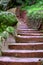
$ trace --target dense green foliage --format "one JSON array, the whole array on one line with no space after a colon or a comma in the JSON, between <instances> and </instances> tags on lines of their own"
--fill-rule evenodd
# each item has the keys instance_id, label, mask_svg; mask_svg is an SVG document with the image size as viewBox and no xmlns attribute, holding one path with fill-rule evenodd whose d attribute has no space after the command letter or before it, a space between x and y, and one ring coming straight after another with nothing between
<instances>
[{"instance_id":1,"label":"dense green foliage","mask_svg":"<svg viewBox=\"0 0 43 65\"><path fill-rule=\"evenodd\" d=\"M10 25L8 26L15 25L17 23L17 19L16 19L15 15L12 14L14 13L4 12L0 12L0 24L1 22L0 26L1 24L6 25L7 22L7 26Z\"/></svg>"},{"instance_id":2,"label":"dense green foliage","mask_svg":"<svg viewBox=\"0 0 43 65\"><path fill-rule=\"evenodd\" d=\"M10 8L18 6L27 5L29 6L36 3L37 0L3 0L0 5L2 5L2 9L5 10L9 9ZM1 8L0 7L0 9L1 9Z\"/></svg>"},{"instance_id":3,"label":"dense green foliage","mask_svg":"<svg viewBox=\"0 0 43 65\"><path fill-rule=\"evenodd\" d=\"M0 10L6 10L7 5L9 1L10 0L0 0Z\"/></svg>"},{"instance_id":4,"label":"dense green foliage","mask_svg":"<svg viewBox=\"0 0 43 65\"><path fill-rule=\"evenodd\" d=\"M3 10L3 6L4 5L0 4L0 10Z\"/></svg>"},{"instance_id":5,"label":"dense green foliage","mask_svg":"<svg viewBox=\"0 0 43 65\"><path fill-rule=\"evenodd\" d=\"M27 5L31 5L37 2L35 1L37 0L16 0L17 3L19 3Z\"/></svg>"},{"instance_id":6,"label":"dense green foliage","mask_svg":"<svg viewBox=\"0 0 43 65\"><path fill-rule=\"evenodd\" d=\"M3 31L0 35L2 37L5 39L6 39L10 36L8 35L11 34L13 35L14 31L14 27L9 26L4 30L6 31Z\"/></svg>"},{"instance_id":7,"label":"dense green foliage","mask_svg":"<svg viewBox=\"0 0 43 65\"><path fill-rule=\"evenodd\" d=\"M36 3L30 6L26 6L26 5L21 7L21 10L25 10L27 13L28 19L28 21L29 19L28 24L30 24L30 28L32 28L39 29L41 24L43 23L43 0L36 0ZM34 25L33 26L33 24L34 24Z\"/></svg>"},{"instance_id":8,"label":"dense green foliage","mask_svg":"<svg viewBox=\"0 0 43 65\"><path fill-rule=\"evenodd\" d=\"M14 32L14 30L12 26L17 24L17 20L15 15L13 13L5 12L0 12L0 35L5 31L9 32L7 33L13 33ZM4 34L3 33L3 35L4 35ZM13 31L13 32L12 32L12 31Z\"/></svg>"},{"instance_id":9,"label":"dense green foliage","mask_svg":"<svg viewBox=\"0 0 43 65\"><path fill-rule=\"evenodd\" d=\"M31 6L26 6L21 8L22 10L26 10L27 11L27 15L30 17L35 18L43 18L43 0L38 0L36 1L37 3Z\"/></svg>"},{"instance_id":10,"label":"dense green foliage","mask_svg":"<svg viewBox=\"0 0 43 65\"><path fill-rule=\"evenodd\" d=\"M3 0L3 3L0 4L3 5L4 8L8 9L14 7L21 5L22 6L23 5L24 7L24 4L26 8L28 4L29 8L30 7L35 4L37 5L38 2L39 4L40 5L41 1L43 4L43 0L8 0L8 2L5 0L6 1ZM5 4L5 5L4 6L4 4ZM39 3L39 2L40 2L40 3Z\"/></svg>"}]
</instances>

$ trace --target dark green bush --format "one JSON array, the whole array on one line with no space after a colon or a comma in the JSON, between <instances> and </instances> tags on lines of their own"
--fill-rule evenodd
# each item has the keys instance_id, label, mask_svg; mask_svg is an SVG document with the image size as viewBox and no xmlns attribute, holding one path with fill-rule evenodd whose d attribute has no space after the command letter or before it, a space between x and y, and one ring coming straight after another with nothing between
<instances>
[{"instance_id":1,"label":"dark green bush","mask_svg":"<svg viewBox=\"0 0 43 65\"><path fill-rule=\"evenodd\" d=\"M35 28L36 29L37 28L38 29L43 22L43 0L37 0L35 4L30 6L26 6L26 5L21 7L21 10L25 10L27 12L28 20L29 20L28 23L28 25L29 23L31 28Z\"/></svg>"},{"instance_id":2,"label":"dark green bush","mask_svg":"<svg viewBox=\"0 0 43 65\"><path fill-rule=\"evenodd\" d=\"M25 2L27 5L31 5L36 3L36 0L25 0Z\"/></svg>"},{"instance_id":3,"label":"dark green bush","mask_svg":"<svg viewBox=\"0 0 43 65\"><path fill-rule=\"evenodd\" d=\"M17 20L15 15L13 13L5 12L0 12L0 32L4 31L8 26L13 26L17 24Z\"/></svg>"}]
</instances>

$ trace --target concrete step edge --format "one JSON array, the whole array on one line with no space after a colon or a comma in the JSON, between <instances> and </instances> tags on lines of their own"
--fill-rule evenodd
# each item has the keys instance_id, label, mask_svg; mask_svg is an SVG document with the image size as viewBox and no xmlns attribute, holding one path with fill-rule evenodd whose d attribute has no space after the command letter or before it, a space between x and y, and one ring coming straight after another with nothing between
<instances>
[{"instance_id":1,"label":"concrete step edge","mask_svg":"<svg viewBox=\"0 0 43 65\"><path fill-rule=\"evenodd\" d=\"M5 52L12 53L17 53L15 52L20 53L31 53L38 52L42 52L43 54L43 50L2 50L2 52L3 52L7 53Z\"/></svg>"},{"instance_id":2,"label":"concrete step edge","mask_svg":"<svg viewBox=\"0 0 43 65\"><path fill-rule=\"evenodd\" d=\"M42 45L43 43L43 42L41 43L8 43L8 45Z\"/></svg>"},{"instance_id":3,"label":"concrete step edge","mask_svg":"<svg viewBox=\"0 0 43 65\"><path fill-rule=\"evenodd\" d=\"M0 57L0 61L7 62L38 62L40 61L38 60L43 61L43 58L20 58L12 57L8 57L2 56L4 57Z\"/></svg>"}]
</instances>

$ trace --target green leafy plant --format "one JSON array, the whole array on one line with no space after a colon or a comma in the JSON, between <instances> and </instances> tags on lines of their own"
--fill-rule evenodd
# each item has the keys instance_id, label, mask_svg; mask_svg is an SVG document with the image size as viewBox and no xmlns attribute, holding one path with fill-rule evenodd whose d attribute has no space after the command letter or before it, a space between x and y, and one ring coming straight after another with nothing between
<instances>
[{"instance_id":1,"label":"green leafy plant","mask_svg":"<svg viewBox=\"0 0 43 65\"><path fill-rule=\"evenodd\" d=\"M17 24L17 20L15 15L13 13L5 12L0 12L0 33L4 31L5 31L5 29L9 26L13 26Z\"/></svg>"},{"instance_id":2,"label":"green leafy plant","mask_svg":"<svg viewBox=\"0 0 43 65\"><path fill-rule=\"evenodd\" d=\"M8 26L15 25L16 25L17 21L16 17L13 13L7 12L0 12L0 24L1 22L0 26L2 24L3 25L8 25L6 26L10 25ZM7 23L8 24L6 24L6 23Z\"/></svg>"},{"instance_id":3,"label":"green leafy plant","mask_svg":"<svg viewBox=\"0 0 43 65\"><path fill-rule=\"evenodd\" d=\"M26 5L21 7L20 9L21 11L24 10L27 12L28 22L29 25L30 23L30 28L35 28L36 29L37 28L38 30L40 26L43 22L43 0L36 0L36 3L30 6L26 6ZM34 24L34 25L33 26L33 24ZM33 27L31 27L31 26L32 26Z\"/></svg>"},{"instance_id":4,"label":"green leafy plant","mask_svg":"<svg viewBox=\"0 0 43 65\"><path fill-rule=\"evenodd\" d=\"M16 18L15 14L9 12L5 12L1 11L0 14L0 35L1 39L0 37L0 43L3 43L3 39L5 41L4 44L11 33L13 36L14 32L14 27L17 23L18 22Z\"/></svg>"}]
</instances>

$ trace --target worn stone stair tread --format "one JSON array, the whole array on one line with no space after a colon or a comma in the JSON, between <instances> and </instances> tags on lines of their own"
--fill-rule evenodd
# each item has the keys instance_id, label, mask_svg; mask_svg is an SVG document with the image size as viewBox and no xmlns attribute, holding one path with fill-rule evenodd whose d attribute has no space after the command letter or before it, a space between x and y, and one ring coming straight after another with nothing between
<instances>
[{"instance_id":1,"label":"worn stone stair tread","mask_svg":"<svg viewBox=\"0 0 43 65\"><path fill-rule=\"evenodd\" d=\"M31 33L37 33L35 34L40 33L38 34L42 33L43 33L43 32L35 31L18 31L17 34L23 34L24 32L24 34L28 33L26 34Z\"/></svg>"},{"instance_id":2,"label":"worn stone stair tread","mask_svg":"<svg viewBox=\"0 0 43 65\"><path fill-rule=\"evenodd\" d=\"M43 38L43 36L24 36L18 35L15 37L26 38Z\"/></svg>"},{"instance_id":3,"label":"worn stone stair tread","mask_svg":"<svg viewBox=\"0 0 43 65\"><path fill-rule=\"evenodd\" d=\"M8 45L39 45L43 44L43 42L39 43L41 42L37 43L8 43Z\"/></svg>"},{"instance_id":4,"label":"worn stone stair tread","mask_svg":"<svg viewBox=\"0 0 43 65\"><path fill-rule=\"evenodd\" d=\"M23 31L38 31L40 30L34 29L17 29L18 32L18 30ZM41 32L41 30L39 31ZM42 30L42 32L43 32L43 31Z\"/></svg>"},{"instance_id":5,"label":"worn stone stair tread","mask_svg":"<svg viewBox=\"0 0 43 65\"><path fill-rule=\"evenodd\" d=\"M43 33L19 33L18 35L30 36L43 36Z\"/></svg>"},{"instance_id":6,"label":"worn stone stair tread","mask_svg":"<svg viewBox=\"0 0 43 65\"><path fill-rule=\"evenodd\" d=\"M1 58L0 56L0 61L7 62L38 62L43 61L43 58L22 58L10 57L6 56L8 57L3 56Z\"/></svg>"},{"instance_id":7,"label":"worn stone stair tread","mask_svg":"<svg viewBox=\"0 0 43 65\"><path fill-rule=\"evenodd\" d=\"M9 43L8 46L9 49L20 49L18 50L24 49L22 50L27 49L25 50L29 49L28 50L36 49L34 50L38 49L36 50L40 49L39 50L43 49L43 43Z\"/></svg>"},{"instance_id":8,"label":"worn stone stair tread","mask_svg":"<svg viewBox=\"0 0 43 65\"><path fill-rule=\"evenodd\" d=\"M3 50L2 52L2 56L10 56L21 57L26 58L27 57L32 58L30 57L34 58L33 57L43 58L43 50Z\"/></svg>"},{"instance_id":9,"label":"worn stone stair tread","mask_svg":"<svg viewBox=\"0 0 43 65\"><path fill-rule=\"evenodd\" d=\"M39 31L26 31L18 30L17 33L33 33L31 32L36 33L43 33L43 32Z\"/></svg>"},{"instance_id":10,"label":"worn stone stair tread","mask_svg":"<svg viewBox=\"0 0 43 65\"><path fill-rule=\"evenodd\" d=\"M2 50L2 52L4 52L8 53L6 52L11 53L17 53L15 52L20 53L29 53L38 52L42 52L43 54L43 50Z\"/></svg>"},{"instance_id":11,"label":"worn stone stair tread","mask_svg":"<svg viewBox=\"0 0 43 65\"><path fill-rule=\"evenodd\" d=\"M43 36L26 36L16 35L15 38L16 43L28 43L31 42L29 43L34 42L43 42Z\"/></svg>"},{"instance_id":12,"label":"worn stone stair tread","mask_svg":"<svg viewBox=\"0 0 43 65\"><path fill-rule=\"evenodd\" d=\"M28 36L43 36L43 33L41 32L17 32L17 35L21 35Z\"/></svg>"},{"instance_id":13,"label":"worn stone stair tread","mask_svg":"<svg viewBox=\"0 0 43 65\"><path fill-rule=\"evenodd\" d=\"M19 29L17 30L28 31L39 31L36 29Z\"/></svg>"},{"instance_id":14,"label":"worn stone stair tread","mask_svg":"<svg viewBox=\"0 0 43 65\"><path fill-rule=\"evenodd\" d=\"M31 32L36 33L43 33L43 31L33 30L26 30L22 29L24 30L17 30L17 33L28 33L30 32L33 33Z\"/></svg>"}]
</instances>

